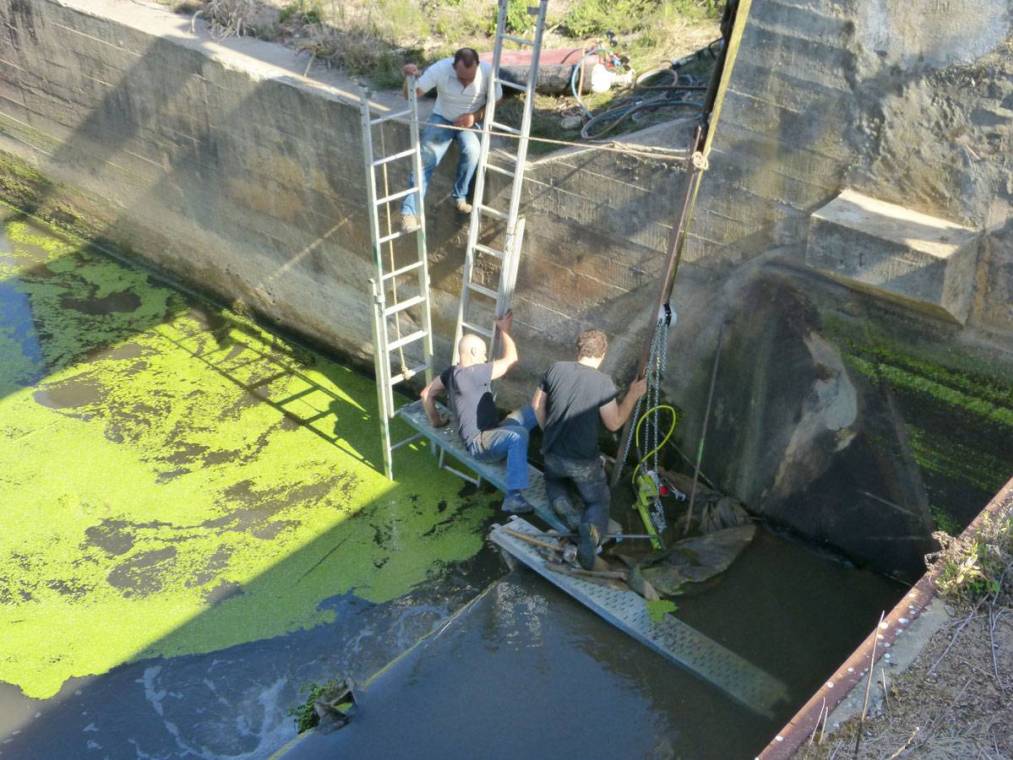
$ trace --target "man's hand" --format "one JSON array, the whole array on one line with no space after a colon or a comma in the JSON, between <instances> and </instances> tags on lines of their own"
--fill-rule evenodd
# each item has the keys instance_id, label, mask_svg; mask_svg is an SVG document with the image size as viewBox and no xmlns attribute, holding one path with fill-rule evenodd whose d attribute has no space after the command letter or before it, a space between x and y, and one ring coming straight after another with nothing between
<instances>
[{"instance_id":1,"label":"man's hand","mask_svg":"<svg viewBox=\"0 0 1013 760\"><path fill-rule=\"evenodd\" d=\"M633 399L633 401L639 400L647 392L647 381L646 377L640 377L631 384L627 396Z\"/></svg>"},{"instance_id":2,"label":"man's hand","mask_svg":"<svg viewBox=\"0 0 1013 760\"><path fill-rule=\"evenodd\" d=\"M465 128L471 128L476 122L476 113L466 113L459 117L453 122L454 126Z\"/></svg>"},{"instance_id":3,"label":"man's hand","mask_svg":"<svg viewBox=\"0 0 1013 760\"><path fill-rule=\"evenodd\" d=\"M510 334L512 330L512 323L513 317L512 310L507 310L502 317L495 319L495 325L502 334Z\"/></svg>"},{"instance_id":4,"label":"man's hand","mask_svg":"<svg viewBox=\"0 0 1013 760\"><path fill-rule=\"evenodd\" d=\"M450 422L449 417L438 413L434 417L430 417L430 422L433 427L438 428L446 426Z\"/></svg>"},{"instance_id":5,"label":"man's hand","mask_svg":"<svg viewBox=\"0 0 1013 760\"><path fill-rule=\"evenodd\" d=\"M402 72L405 77L414 76L418 76L418 69L417 65L412 63L407 63L402 68Z\"/></svg>"}]
</instances>

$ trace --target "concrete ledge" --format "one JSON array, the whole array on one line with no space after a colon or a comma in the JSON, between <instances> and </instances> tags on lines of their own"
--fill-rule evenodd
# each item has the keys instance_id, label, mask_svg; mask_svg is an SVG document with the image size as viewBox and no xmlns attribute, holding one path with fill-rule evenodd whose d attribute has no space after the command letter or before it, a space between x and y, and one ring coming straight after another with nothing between
<instances>
[{"instance_id":1,"label":"concrete ledge","mask_svg":"<svg viewBox=\"0 0 1013 760\"><path fill-rule=\"evenodd\" d=\"M811 215L806 261L809 266L854 285L869 287L891 297L944 312L962 325L966 322L972 302L978 247L978 232L970 228L863 195L850 189Z\"/></svg>"}]
</instances>

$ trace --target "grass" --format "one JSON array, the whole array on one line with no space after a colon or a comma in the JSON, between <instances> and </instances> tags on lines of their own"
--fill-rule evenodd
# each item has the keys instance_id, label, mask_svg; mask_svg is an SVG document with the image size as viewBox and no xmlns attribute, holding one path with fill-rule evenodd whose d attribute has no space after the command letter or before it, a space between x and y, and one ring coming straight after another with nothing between
<instances>
[{"instance_id":1,"label":"grass","mask_svg":"<svg viewBox=\"0 0 1013 760\"><path fill-rule=\"evenodd\" d=\"M1013 511L994 519L986 518L980 530L972 537L961 539L952 539L944 534L934 534L944 547L935 561L940 564L940 573L936 582L937 588L944 597L955 602L974 603L987 596L997 594L1002 586L1005 575L1013 565Z\"/></svg>"},{"instance_id":2,"label":"grass","mask_svg":"<svg viewBox=\"0 0 1013 760\"><path fill-rule=\"evenodd\" d=\"M496 19L496 5L488 0L175 0L177 10L192 14L197 9L219 35L247 34L285 43L306 54L309 60L337 67L366 80L375 88L398 88L402 83L401 66L408 61L425 66L466 45L482 51L491 49ZM638 72L665 65L708 44L718 36L717 21L720 11L718 0L555 0L549 5L543 48L592 47L600 43L627 61ZM579 140L579 130L561 130L560 119L567 114L581 112L574 97L538 98L532 135ZM529 0L510 0L507 22L510 31L525 34L535 22L527 12ZM585 105L595 111L606 107L615 93L585 96ZM521 110L515 99L508 99L501 112L506 124L514 123ZM537 153L552 149L543 145Z\"/></svg>"}]
</instances>

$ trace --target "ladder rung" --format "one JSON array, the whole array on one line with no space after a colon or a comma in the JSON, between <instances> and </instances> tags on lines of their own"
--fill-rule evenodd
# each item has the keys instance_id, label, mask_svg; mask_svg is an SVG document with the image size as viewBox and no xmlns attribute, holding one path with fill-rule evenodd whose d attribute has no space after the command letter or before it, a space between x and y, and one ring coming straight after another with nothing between
<instances>
[{"instance_id":1,"label":"ladder rung","mask_svg":"<svg viewBox=\"0 0 1013 760\"><path fill-rule=\"evenodd\" d=\"M394 119L400 118L411 114L411 109L406 109L406 110L389 114L372 120L370 121L370 125L373 126Z\"/></svg>"},{"instance_id":2,"label":"ladder rung","mask_svg":"<svg viewBox=\"0 0 1013 760\"><path fill-rule=\"evenodd\" d=\"M372 165L375 167L398 159L414 155L416 151L412 148L407 150L393 154L384 158L374 161Z\"/></svg>"},{"instance_id":3,"label":"ladder rung","mask_svg":"<svg viewBox=\"0 0 1013 760\"><path fill-rule=\"evenodd\" d=\"M511 41L522 45L533 46L535 45L534 41L528 39L513 35L504 34L500 39Z\"/></svg>"},{"instance_id":4,"label":"ladder rung","mask_svg":"<svg viewBox=\"0 0 1013 760\"><path fill-rule=\"evenodd\" d=\"M487 214L496 219L505 220L509 217L506 213L484 205L479 206L480 211Z\"/></svg>"},{"instance_id":5,"label":"ladder rung","mask_svg":"<svg viewBox=\"0 0 1013 760\"><path fill-rule=\"evenodd\" d=\"M420 267L425 263L421 260L392 271L381 276L384 281L400 276Z\"/></svg>"},{"instance_id":6,"label":"ladder rung","mask_svg":"<svg viewBox=\"0 0 1013 760\"><path fill-rule=\"evenodd\" d=\"M485 167L487 171L492 171L506 176L513 177L515 176L515 172L492 164L487 163Z\"/></svg>"},{"instance_id":7,"label":"ladder rung","mask_svg":"<svg viewBox=\"0 0 1013 760\"><path fill-rule=\"evenodd\" d=\"M496 291L471 281L468 285L469 289L480 294L493 299L497 299L498 295Z\"/></svg>"},{"instance_id":8,"label":"ladder rung","mask_svg":"<svg viewBox=\"0 0 1013 760\"><path fill-rule=\"evenodd\" d=\"M499 130L506 132L510 134L518 135L522 134L520 130L513 127L496 122L491 122L490 126L494 129Z\"/></svg>"},{"instance_id":9,"label":"ladder rung","mask_svg":"<svg viewBox=\"0 0 1013 760\"><path fill-rule=\"evenodd\" d=\"M391 386L422 373L428 368L428 364L423 364L409 369L407 375L403 372L393 376L389 382Z\"/></svg>"},{"instance_id":10,"label":"ladder rung","mask_svg":"<svg viewBox=\"0 0 1013 760\"><path fill-rule=\"evenodd\" d=\"M381 237L377 240L378 245L382 245L388 242L414 233L410 232L406 232L402 230Z\"/></svg>"},{"instance_id":11,"label":"ladder rung","mask_svg":"<svg viewBox=\"0 0 1013 760\"><path fill-rule=\"evenodd\" d=\"M393 451L403 446L407 445L425 437L423 433L417 433L391 445L389 450Z\"/></svg>"},{"instance_id":12,"label":"ladder rung","mask_svg":"<svg viewBox=\"0 0 1013 760\"><path fill-rule=\"evenodd\" d=\"M489 338L493 338L493 331L486 328L462 321L461 325L463 330L469 330Z\"/></svg>"},{"instance_id":13,"label":"ladder rung","mask_svg":"<svg viewBox=\"0 0 1013 760\"><path fill-rule=\"evenodd\" d=\"M392 351L426 336L426 332L423 330L419 330L411 334L388 344L387 351Z\"/></svg>"},{"instance_id":14,"label":"ladder rung","mask_svg":"<svg viewBox=\"0 0 1013 760\"><path fill-rule=\"evenodd\" d=\"M514 82L498 78L497 77L496 82L499 84L518 91L525 92L527 91L527 86L514 83Z\"/></svg>"},{"instance_id":15,"label":"ladder rung","mask_svg":"<svg viewBox=\"0 0 1013 760\"><path fill-rule=\"evenodd\" d=\"M494 257L501 260L504 258L504 252L484 245L476 243L474 246L475 249L483 253Z\"/></svg>"},{"instance_id":16,"label":"ladder rung","mask_svg":"<svg viewBox=\"0 0 1013 760\"><path fill-rule=\"evenodd\" d=\"M375 205L379 206L404 197L417 192L419 188L413 187L407 190L401 191L381 198L376 201Z\"/></svg>"},{"instance_id":17,"label":"ladder rung","mask_svg":"<svg viewBox=\"0 0 1013 760\"><path fill-rule=\"evenodd\" d=\"M419 304L425 301L425 295L418 295L384 309L384 316L389 316L403 311Z\"/></svg>"}]
</instances>

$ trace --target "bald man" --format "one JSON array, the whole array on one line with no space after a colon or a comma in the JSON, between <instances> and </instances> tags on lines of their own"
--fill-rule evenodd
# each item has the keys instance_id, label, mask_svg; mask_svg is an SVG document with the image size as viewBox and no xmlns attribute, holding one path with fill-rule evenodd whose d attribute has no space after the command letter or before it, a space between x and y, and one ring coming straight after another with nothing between
<instances>
[{"instance_id":1,"label":"bald man","mask_svg":"<svg viewBox=\"0 0 1013 760\"><path fill-rule=\"evenodd\" d=\"M516 347L511 335L512 313L508 312L496 322L503 348L502 357L488 362L486 343L474 334L464 334L458 345L459 363L448 368L423 389L421 399L431 424L435 427L446 425L449 421L441 416L435 405L435 398L445 392L457 421L458 432L470 456L479 461L491 462L506 459L507 467L506 479L507 495L502 505L504 511L513 514L523 514L533 511L533 507L524 497L522 491L528 487L528 470L527 453L529 433L538 423L530 405L515 411L499 422L490 382L505 375L518 359Z\"/></svg>"}]
</instances>

